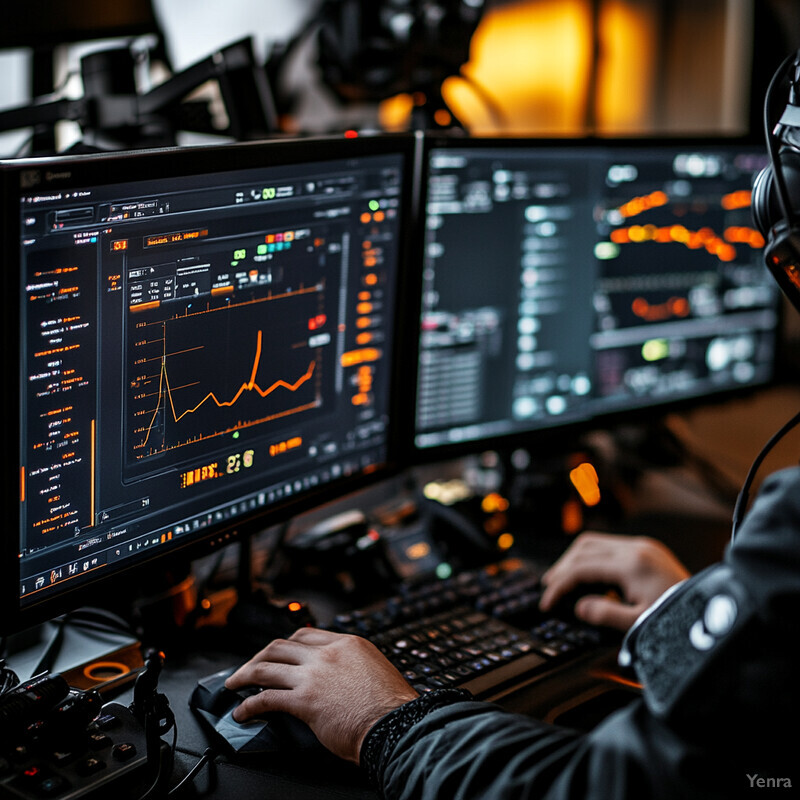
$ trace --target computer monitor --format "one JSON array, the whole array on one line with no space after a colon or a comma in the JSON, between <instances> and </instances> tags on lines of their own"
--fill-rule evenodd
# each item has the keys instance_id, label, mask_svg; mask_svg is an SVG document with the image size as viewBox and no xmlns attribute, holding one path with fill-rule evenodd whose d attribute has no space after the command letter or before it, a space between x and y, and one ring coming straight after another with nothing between
<instances>
[{"instance_id":1,"label":"computer monitor","mask_svg":"<svg viewBox=\"0 0 800 800\"><path fill-rule=\"evenodd\" d=\"M157 567L175 553L186 555L223 543L386 474L394 468L396 411L389 390L395 364L397 292L412 190L413 136L269 142L1 163L4 284L3 355L5 382L5 525L0 556L2 633L18 629L86 601L99 602L115 593L114 579L125 569Z\"/></svg>"},{"instance_id":2,"label":"computer monitor","mask_svg":"<svg viewBox=\"0 0 800 800\"><path fill-rule=\"evenodd\" d=\"M440 137L427 139L423 158L425 222L414 448L418 457L441 457L445 452L522 443L526 434L580 426L639 410L651 410L762 385L774 378L780 295L762 265L762 237L751 227L749 205L752 176L767 162L764 146L730 141L621 141L457 139Z\"/></svg>"}]
</instances>

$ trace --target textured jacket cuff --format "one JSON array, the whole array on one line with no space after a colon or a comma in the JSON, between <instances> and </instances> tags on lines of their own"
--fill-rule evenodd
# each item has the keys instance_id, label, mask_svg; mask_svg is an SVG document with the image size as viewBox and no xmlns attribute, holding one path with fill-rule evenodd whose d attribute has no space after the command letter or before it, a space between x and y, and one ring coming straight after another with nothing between
<instances>
[{"instance_id":1,"label":"textured jacket cuff","mask_svg":"<svg viewBox=\"0 0 800 800\"><path fill-rule=\"evenodd\" d=\"M362 745L360 756L360 764L366 771L373 785L379 785L384 766L390 758L395 747L404 734L419 721L436 709L455 703L473 700L473 695L465 689L443 688L432 691L404 704L381 718L368 732Z\"/></svg>"}]
</instances>

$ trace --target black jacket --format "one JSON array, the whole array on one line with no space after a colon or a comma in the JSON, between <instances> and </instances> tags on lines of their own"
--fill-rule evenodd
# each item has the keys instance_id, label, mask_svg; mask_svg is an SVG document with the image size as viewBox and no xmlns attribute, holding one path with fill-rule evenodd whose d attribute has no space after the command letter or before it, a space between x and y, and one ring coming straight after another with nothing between
<instances>
[{"instance_id":1,"label":"black jacket","mask_svg":"<svg viewBox=\"0 0 800 800\"><path fill-rule=\"evenodd\" d=\"M789 469L769 477L723 561L680 585L641 622L627 639L634 666L645 687L642 699L608 718L588 735L561 729L446 690L419 698L384 718L369 733L362 750L362 762L386 798L429 798L433 800L524 798L556 799L681 798L791 797L800 787L797 751L800 698L798 660L800 649L800 469Z\"/></svg>"}]
</instances>

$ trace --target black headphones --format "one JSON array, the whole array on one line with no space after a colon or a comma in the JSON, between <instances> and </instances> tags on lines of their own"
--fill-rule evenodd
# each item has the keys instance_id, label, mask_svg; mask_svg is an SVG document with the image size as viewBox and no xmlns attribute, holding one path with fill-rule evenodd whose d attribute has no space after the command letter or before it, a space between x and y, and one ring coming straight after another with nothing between
<instances>
[{"instance_id":1,"label":"black headphones","mask_svg":"<svg viewBox=\"0 0 800 800\"><path fill-rule=\"evenodd\" d=\"M752 200L752 213L754 224L766 240L764 255L766 265L789 300L800 312L800 50L785 59L771 80L764 102L764 120L766 140L771 163L758 174L753 185ZM777 123L773 126L775 98L778 89L788 77L789 83L789 97Z\"/></svg>"}]
</instances>

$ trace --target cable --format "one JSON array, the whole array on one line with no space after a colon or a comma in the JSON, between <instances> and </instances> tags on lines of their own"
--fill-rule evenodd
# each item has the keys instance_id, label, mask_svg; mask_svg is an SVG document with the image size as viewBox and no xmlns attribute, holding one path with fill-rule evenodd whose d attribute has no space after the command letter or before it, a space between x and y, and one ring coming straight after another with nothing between
<instances>
[{"instance_id":1,"label":"cable","mask_svg":"<svg viewBox=\"0 0 800 800\"><path fill-rule=\"evenodd\" d=\"M167 796L172 797L181 791L188 783L192 782L197 775L205 765L212 761L217 757L218 753L211 746L204 751L202 756L194 766L180 782L168 792Z\"/></svg>"},{"instance_id":2,"label":"cable","mask_svg":"<svg viewBox=\"0 0 800 800\"><path fill-rule=\"evenodd\" d=\"M779 429L767 442L752 463L739 494L734 508L731 539L733 541L744 516L751 487L759 468L766 457L774 447L789 431L800 423L800 411Z\"/></svg>"},{"instance_id":3,"label":"cable","mask_svg":"<svg viewBox=\"0 0 800 800\"><path fill-rule=\"evenodd\" d=\"M150 798L166 796L166 792L162 791L162 786L171 773L177 742L177 726L172 715L169 722L173 732L173 740L170 749L170 759L165 759L161 746L160 731L153 732L147 729L146 734L148 740L153 736L153 741L158 749L158 764L153 782L144 794L140 796L139 800L152 800ZM151 749L151 742L148 741L148 763L154 754Z\"/></svg>"},{"instance_id":4,"label":"cable","mask_svg":"<svg viewBox=\"0 0 800 800\"><path fill-rule=\"evenodd\" d=\"M7 665L5 658L0 658L0 695L1 695L18 685L20 681L16 673L9 667Z\"/></svg>"}]
</instances>

